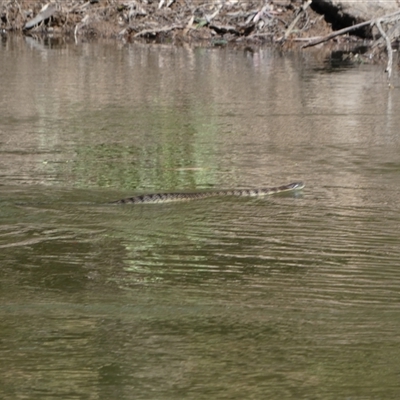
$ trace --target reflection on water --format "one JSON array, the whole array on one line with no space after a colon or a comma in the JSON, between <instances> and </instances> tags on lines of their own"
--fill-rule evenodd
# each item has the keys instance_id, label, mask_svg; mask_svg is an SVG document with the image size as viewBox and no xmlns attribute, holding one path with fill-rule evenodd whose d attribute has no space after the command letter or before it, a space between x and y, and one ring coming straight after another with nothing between
<instances>
[{"instance_id":1,"label":"reflection on water","mask_svg":"<svg viewBox=\"0 0 400 400\"><path fill-rule=\"evenodd\" d=\"M0 257L2 272L0 316L2 335L0 346L2 383L0 393L6 398L207 398L372 398L395 398L398 393L398 347L400 283L399 194L399 90L388 91L378 67L350 66L334 73L311 53L279 55L270 50L201 49L164 46L97 44L35 46L18 38L2 42L1 70L0 171L3 186L0 211ZM298 180L307 182L303 193L257 198L216 198L184 203L112 207L106 203L129 195L158 191L275 186Z\"/></svg>"}]
</instances>

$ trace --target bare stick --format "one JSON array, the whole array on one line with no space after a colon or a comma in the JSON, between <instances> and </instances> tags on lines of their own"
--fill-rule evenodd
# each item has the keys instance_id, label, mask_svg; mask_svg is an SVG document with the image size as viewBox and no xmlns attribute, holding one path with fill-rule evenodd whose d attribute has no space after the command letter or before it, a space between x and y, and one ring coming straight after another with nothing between
<instances>
[{"instance_id":1,"label":"bare stick","mask_svg":"<svg viewBox=\"0 0 400 400\"><path fill-rule=\"evenodd\" d=\"M393 52L390 39L389 39L381 25L381 19L377 19L375 23L381 35L384 39L386 43L386 46L388 54L388 61L386 71L388 74L388 80L390 80L392 71L393 56Z\"/></svg>"},{"instance_id":2,"label":"bare stick","mask_svg":"<svg viewBox=\"0 0 400 400\"><path fill-rule=\"evenodd\" d=\"M50 4L45 5L37 15L36 17L30 20L24 25L24 29L28 30L32 28L36 25L49 18L58 10L57 5L48 3Z\"/></svg>"},{"instance_id":3,"label":"bare stick","mask_svg":"<svg viewBox=\"0 0 400 400\"><path fill-rule=\"evenodd\" d=\"M189 31L191 28L193 24L195 18L194 15L192 15L189 20L182 33L184 37L185 36L186 36Z\"/></svg>"},{"instance_id":4,"label":"bare stick","mask_svg":"<svg viewBox=\"0 0 400 400\"><path fill-rule=\"evenodd\" d=\"M372 20L354 25L334 32L330 34L310 42L301 47L305 48L317 45L318 44L328 41L333 38L344 34L360 28L366 26L371 25Z\"/></svg>"},{"instance_id":5,"label":"bare stick","mask_svg":"<svg viewBox=\"0 0 400 400\"><path fill-rule=\"evenodd\" d=\"M386 33L387 36L392 40L396 37L398 37L400 33L400 21L396 21L398 22L392 26ZM384 37L381 36L381 37L374 42L371 47L374 49L379 46L383 44L385 41ZM391 23L391 21L384 20L386 24Z\"/></svg>"},{"instance_id":6,"label":"bare stick","mask_svg":"<svg viewBox=\"0 0 400 400\"><path fill-rule=\"evenodd\" d=\"M296 25L301 16L306 10L309 7L312 2L312 0L309 0L301 6L301 9L298 14L295 18L291 23L285 32L284 36L281 39L282 42L286 40Z\"/></svg>"},{"instance_id":7,"label":"bare stick","mask_svg":"<svg viewBox=\"0 0 400 400\"><path fill-rule=\"evenodd\" d=\"M334 32L328 35L316 40L312 41L308 43L301 47L304 48L314 46L323 42L325 42L333 38L363 27L365 26L372 25L376 23L376 22L375 18L370 20L366 21ZM400 16L400 11L398 11L387 15L380 18L381 21L390 21L393 17Z\"/></svg>"}]
</instances>

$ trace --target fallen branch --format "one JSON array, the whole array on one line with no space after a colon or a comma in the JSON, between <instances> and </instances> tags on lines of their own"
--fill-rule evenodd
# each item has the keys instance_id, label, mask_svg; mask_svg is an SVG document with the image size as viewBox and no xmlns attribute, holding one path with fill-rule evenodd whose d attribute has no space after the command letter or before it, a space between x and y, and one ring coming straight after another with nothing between
<instances>
[{"instance_id":1,"label":"fallen branch","mask_svg":"<svg viewBox=\"0 0 400 400\"><path fill-rule=\"evenodd\" d=\"M24 30L28 30L39 24L43 21L49 18L54 15L57 10L58 10L57 5L51 4L49 3L44 6L37 15L36 17L30 20L25 24L23 28Z\"/></svg>"},{"instance_id":2,"label":"fallen branch","mask_svg":"<svg viewBox=\"0 0 400 400\"><path fill-rule=\"evenodd\" d=\"M75 26L74 33L75 42L78 43L78 40L77 35L79 30L87 25L88 25L89 21L89 16L87 13L84 18Z\"/></svg>"},{"instance_id":3,"label":"fallen branch","mask_svg":"<svg viewBox=\"0 0 400 400\"><path fill-rule=\"evenodd\" d=\"M376 25L377 19L373 19L336 31L330 34L315 40L311 41L303 46L301 48L305 48L317 45L324 42L328 41L333 38L347 33L369 25ZM380 21L384 22L389 21L389 22L394 18L392 17L400 16L400 11L395 12L379 18Z\"/></svg>"},{"instance_id":4,"label":"fallen branch","mask_svg":"<svg viewBox=\"0 0 400 400\"><path fill-rule=\"evenodd\" d=\"M384 39L386 43L386 46L388 54L388 62L387 66L386 71L388 74L388 80L390 80L392 71L393 55L393 51L389 37L386 34L381 25L381 19L377 19L375 23L381 35Z\"/></svg>"},{"instance_id":5,"label":"fallen branch","mask_svg":"<svg viewBox=\"0 0 400 400\"><path fill-rule=\"evenodd\" d=\"M393 26L390 30L386 32L386 35L391 39L389 40L394 40L395 38L400 36L400 20L398 23ZM374 49L386 43L384 37L380 37L373 43L372 48L373 49ZM388 23L387 21L384 22Z\"/></svg>"},{"instance_id":6,"label":"fallen branch","mask_svg":"<svg viewBox=\"0 0 400 400\"><path fill-rule=\"evenodd\" d=\"M312 37L299 37L291 39L292 41L297 42L307 42L311 41L318 40L322 37L320 36L316 36Z\"/></svg>"},{"instance_id":7,"label":"fallen branch","mask_svg":"<svg viewBox=\"0 0 400 400\"><path fill-rule=\"evenodd\" d=\"M345 34L354 30L356 30L365 26L371 25L372 20L354 25L334 32L328 35L322 37L315 40L311 41L303 46L301 47L304 48L311 47L330 40L338 36Z\"/></svg>"},{"instance_id":8,"label":"fallen branch","mask_svg":"<svg viewBox=\"0 0 400 400\"><path fill-rule=\"evenodd\" d=\"M396 29L391 29L388 35L382 27L382 23L386 23L386 24L399 21L400 15L400 11L378 18L375 18L365 22L354 25L350 27L339 30L321 38L311 41L303 46L302 48L313 46L329 40L337 36L341 35L368 25L372 26L376 26L381 36L385 43L388 55L388 59L386 71L384 71L388 73L388 81L390 81L392 73L393 55L393 51L391 41L395 36ZM397 28L397 25L394 27Z\"/></svg>"}]
</instances>

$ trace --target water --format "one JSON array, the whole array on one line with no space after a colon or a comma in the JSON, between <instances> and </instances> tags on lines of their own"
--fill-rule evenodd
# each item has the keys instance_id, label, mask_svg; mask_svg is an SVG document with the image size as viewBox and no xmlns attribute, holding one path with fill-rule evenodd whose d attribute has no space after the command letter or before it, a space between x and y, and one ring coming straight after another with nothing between
<instances>
[{"instance_id":1,"label":"water","mask_svg":"<svg viewBox=\"0 0 400 400\"><path fill-rule=\"evenodd\" d=\"M332 64L316 52L280 54L271 50L213 49L107 43L57 44L12 38L2 42L0 53L0 187L1 342L0 393L5 398L237 399L288 398L338 399L399 398L400 279L399 154L399 88L388 89L380 66ZM307 184L302 193L257 199L215 198L192 202L134 206L109 206L105 202L145 192L266 187L300 180Z\"/></svg>"}]
</instances>

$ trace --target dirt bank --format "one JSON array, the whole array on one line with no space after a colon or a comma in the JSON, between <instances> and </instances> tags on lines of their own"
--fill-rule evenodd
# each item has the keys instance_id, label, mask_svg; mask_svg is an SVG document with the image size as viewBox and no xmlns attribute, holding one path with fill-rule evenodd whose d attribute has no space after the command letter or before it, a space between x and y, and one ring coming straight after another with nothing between
<instances>
[{"instance_id":1,"label":"dirt bank","mask_svg":"<svg viewBox=\"0 0 400 400\"><path fill-rule=\"evenodd\" d=\"M352 47L347 47L348 52L359 53L366 61L386 59L389 79L394 64L393 46L398 46L400 34L400 10L395 7L390 14L384 15L386 9L376 11L371 1L371 14L367 13L364 5L363 14L355 5L346 11L338 0L261 0L245 2L234 0L98 0L5 0L0 6L0 32L5 36L10 32L18 32L32 36L72 37L75 41L98 37L112 37L123 41L146 40L177 43L182 42L220 46L230 43L241 44L274 43L283 46L307 47L333 41L337 44L353 43ZM332 26L339 30L333 31Z\"/></svg>"},{"instance_id":2,"label":"dirt bank","mask_svg":"<svg viewBox=\"0 0 400 400\"><path fill-rule=\"evenodd\" d=\"M36 0L4 0L0 7L1 29L4 34L11 31L23 32L28 35L65 35L79 37L113 37L125 40L151 39L159 41L208 41L214 44L223 44L229 42L281 42L295 39L324 35L330 32L331 28L321 15L316 13L309 6L311 2L284 0L239 2L235 1L167 0L148 1L98 0L85 1L81 0L50 1Z\"/></svg>"}]
</instances>

